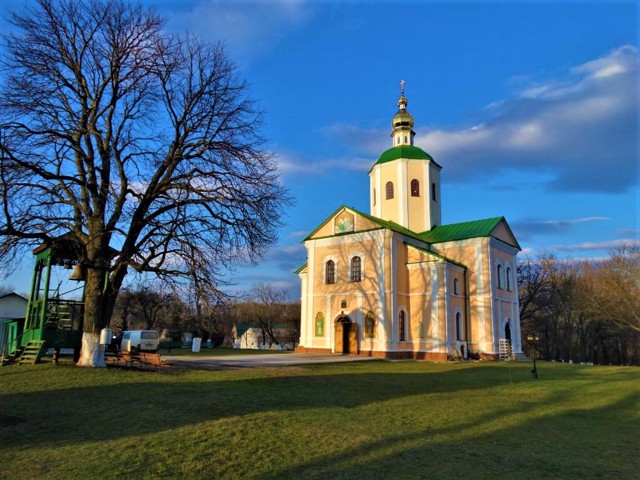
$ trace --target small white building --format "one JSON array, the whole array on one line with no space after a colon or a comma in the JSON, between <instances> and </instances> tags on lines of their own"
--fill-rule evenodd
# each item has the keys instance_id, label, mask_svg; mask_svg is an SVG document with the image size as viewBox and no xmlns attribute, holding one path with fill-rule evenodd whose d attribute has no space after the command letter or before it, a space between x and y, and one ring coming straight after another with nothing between
<instances>
[{"instance_id":1,"label":"small white building","mask_svg":"<svg viewBox=\"0 0 640 480\"><path fill-rule=\"evenodd\" d=\"M12 292L10 293L0 294L0 352L11 353L17 345L17 341L23 331L28 301L25 297L16 293ZM9 347L9 351L5 351L5 347Z\"/></svg>"},{"instance_id":2,"label":"small white building","mask_svg":"<svg viewBox=\"0 0 640 480\"><path fill-rule=\"evenodd\" d=\"M297 338L297 333L291 328L285 325L279 325L274 327L273 332L278 344L274 343L259 325L247 322L239 322L234 325L233 333L234 343L234 348L255 349L269 350L267 349L279 350L286 349L291 350L295 349Z\"/></svg>"}]
</instances>

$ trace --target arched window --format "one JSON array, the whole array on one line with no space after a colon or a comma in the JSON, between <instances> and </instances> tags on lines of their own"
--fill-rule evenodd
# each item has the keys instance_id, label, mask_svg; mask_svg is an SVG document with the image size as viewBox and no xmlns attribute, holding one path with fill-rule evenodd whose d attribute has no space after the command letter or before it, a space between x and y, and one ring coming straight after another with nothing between
<instances>
[{"instance_id":1,"label":"arched window","mask_svg":"<svg viewBox=\"0 0 640 480\"><path fill-rule=\"evenodd\" d=\"M361 258L357 256L351 259L351 281L354 282L360 282L361 280Z\"/></svg>"},{"instance_id":2,"label":"arched window","mask_svg":"<svg viewBox=\"0 0 640 480\"><path fill-rule=\"evenodd\" d=\"M462 321L462 316L460 312L459 312L457 313L456 314L456 340L460 341L464 340L464 331Z\"/></svg>"},{"instance_id":3,"label":"arched window","mask_svg":"<svg viewBox=\"0 0 640 480\"><path fill-rule=\"evenodd\" d=\"M373 204L375 207L376 203L376 190L374 187L373 192Z\"/></svg>"},{"instance_id":4,"label":"arched window","mask_svg":"<svg viewBox=\"0 0 640 480\"><path fill-rule=\"evenodd\" d=\"M330 260L326 262L325 269L325 283L328 284L335 284L335 265L334 261Z\"/></svg>"},{"instance_id":5,"label":"arched window","mask_svg":"<svg viewBox=\"0 0 640 480\"><path fill-rule=\"evenodd\" d=\"M414 197L419 197L420 195L420 185L418 180L414 178L411 182L411 196Z\"/></svg>"},{"instance_id":6,"label":"arched window","mask_svg":"<svg viewBox=\"0 0 640 480\"><path fill-rule=\"evenodd\" d=\"M386 199L393 199L394 197L394 188L393 183L389 181L389 182L386 183Z\"/></svg>"},{"instance_id":7,"label":"arched window","mask_svg":"<svg viewBox=\"0 0 640 480\"><path fill-rule=\"evenodd\" d=\"M318 311L318 313L315 320L315 336L320 337L324 336L324 318L322 313Z\"/></svg>"},{"instance_id":8,"label":"arched window","mask_svg":"<svg viewBox=\"0 0 640 480\"><path fill-rule=\"evenodd\" d=\"M375 320L373 312L369 311L366 315L365 320L365 338L374 338L375 336Z\"/></svg>"},{"instance_id":9,"label":"arched window","mask_svg":"<svg viewBox=\"0 0 640 480\"><path fill-rule=\"evenodd\" d=\"M458 286L459 282L457 278L455 278L454 281L453 286L454 290L454 294L457 295L459 294L458 290Z\"/></svg>"},{"instance_id":10,"label":"arched window","mask_svg":"<svg viewBox=\"0 0 640 480\"><path fill-rule=\"evenodd\" d=\"M437 201L436 192L436 184L434 183L432 183L431 187L432 199L433 201Z\"/></svg>"},{"instance_id":11,"label":"arched window","mask_svg":"<svg viewBox=\"0 0 640 480\"><path fill-rule=\"evenodd\" d=\"M508 291L511 291L511 283L510 279L511 275L511 270L508 266L506 269L506 287Z\"/></svg>"},{"instance_id":12,"label":"arched window","mask_svg":"<svg viewBox=\"0 0 640 480\"><path fill-rule=\"evenodd\" d=\"M398 337L399 341L405 341L406 339L406 330L405 319L405 315L404 311L400 311L399 316L399 321L398 325L399 331L399 335Z\"/></svg>"},{"instance_id":13,"label":"arched window","mask_svg":"<svg viewBox=\"0 0 640 480\"><path fill-rule=\"evenodd\" d=\"M502 265L497 264L497 285L499 289L502 289Z\"/></svg>"}]
</instances>

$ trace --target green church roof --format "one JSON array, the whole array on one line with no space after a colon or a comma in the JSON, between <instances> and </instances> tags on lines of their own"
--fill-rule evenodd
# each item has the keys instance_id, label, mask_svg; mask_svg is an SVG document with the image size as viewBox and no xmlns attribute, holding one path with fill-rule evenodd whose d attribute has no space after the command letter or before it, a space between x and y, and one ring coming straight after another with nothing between
<instances>
[{"instance_id":1,"label":"green church roof","mask_svg":"<svg viewBox=\"0 0 640 480\"><path fill-rule=\"evenodd\" d=\"M503 216L445 225L435 226L431 230L420 233L414 232L390 220L384 220L369 214L360 211L353 208L342 205L333 213L302 241L303 242L311 239L315 233L341 210L346 208L358 215L368 219L382 227L402 234L406 236L419 240L428 244L432 244L490 236L493 231L504 220L506 228L511 231ZM521 249L515 238L511 232L516 248ZM305 264L294 273L299 273L307 264ZM328 236L330 237L347 234L333 234Z\"/></svg>"},{"instance_id":2,"label":"green church roof","mask_svg":"<svg viewBox=\"0 0 640 480\"><path fill-rule=\"evenodd\" d=\"M420 148L412 145L399 145L389 149L382 153L376 164L381 164L403 158L428 160L433 161L432 157Z\"/></svg>"},{"instance_id":3,"label":"green church roof","mask_svg":"<svg viewBox=\"0 0 640 480\"><path fill-rule=\"evenodd\" d=\"M428 231L421 233L420 238L429 243L437 243L490 236L492 232L500 222L504 221L504 217L494 217L486 219L437 226ZM514 246L520 249L516 241ZM509 228L505 221L506 225L509 230Z\"/></svg>"}]
</instances>

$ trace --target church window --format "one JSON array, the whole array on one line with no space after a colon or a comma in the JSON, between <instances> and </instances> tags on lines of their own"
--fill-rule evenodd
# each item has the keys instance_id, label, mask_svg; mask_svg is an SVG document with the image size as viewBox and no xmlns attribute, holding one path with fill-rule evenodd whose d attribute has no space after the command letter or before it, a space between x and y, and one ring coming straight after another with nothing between
<instances>
[{"instance_id":1,"label":"church window","mask_svg":"<svg viewBox=\"0 0 640 480\"><path fill-rule=\"evenodd\" d=\"M405 144L408 143L408 137L406 136L404 136L404 140Z\"/></svg>"},{"instance_id":2,"label":"church window","mask_svg":"<svg viewBox=\"0 0 640 480\"><path fill-rule=\"evenodd\" d=\"M508 291L511 291L511 279L510 281L511 274L511 270L508 266L506 269L506 287Z\"/></svg>"},{"instance_id":3,"label":"church window","mask_svg":"<svg viewBox=\"0 0 640 480\"><path fill-rule=\"evenodd\" d=\"M390 181L386 183L386 199L393 199L394 197L394 187L393 182L390 182Z\"/></svg>"},{"instance_id":4,"label":"church window","mask_svg":"<svg viewBox=\"0 0 640 480\"><path fill-rule=\"evenodd\" d=\"M366 315L365 320L365 338L374 338L375 336L375 320L373 312L369 311Z\"/></svg>"},{"instance_id":5,"label":"church window","mask_svg":"<svg viewBox=\"0 0 640 480\"><path fill-rule=\"evenodd\" d=\"M502 289L502 265L497 265L497 285L499 289Z\"/></svg>"},{"instance_id":6,"label":"church window","mask_svg":"<svg viewBox=\"0 0 640 480\"><path fill-rule=\"evenodd\" d=\"M411 196L414 197L419 197L420 195L420 187L419 182L416 178L411 181Z\"/></svg>"},{"instance_id":7,"label":"church window","mask_svg":"<svg viewBox=\"0 0 640 480\"><path fill-rule=\"evenodd\" d=\"M376 190L374 187L373 192L373 204L375 207L376 203Z\"/></svg>"},{"instance_id":8,"label":"church window","mask_svg":"<svg viewBox=\"0 0 640 480\"><path fill-rule=\"evenodd\" d=\"M432 183L431 187L432 199L433 201L437 201L436 192L436 184L434 183Z\"/></svg>"},{"instance_id":9,"label":"church window","mask_svg":"<svg viewBox=\"0 0 640 480\"><path fill-rule=\"evenodd\" d=\"M399 316L399 322L398 326L399 330L399 341L405 341L406 339L406 332L405 315L404 311L400 311Z\"/></svg>"},{"instance_id":10,"label":"church window","mask_svg":"<svg viewBox=\"0 0 640 480\"><path fill-rule=\"evenodd\" d=\"M459 282L457 278L455 278L454 281L453 286L454 290L454 294L457 295L459 294L458 288Z\"/></svg>"},{"instance_id":11,"label":"church window","mask_svg":"<svg viewBox=\"0 0 640 480\"><path fill-rule=\"evenodd\" d=\"M361 258L357 256L351 259L351 281L354 282L360 282L361 280Z\"/></svg>"},{"instance_id":12,"label":"church window","mask_svg":"<svg viewBox=\"0 0 640 480\"><path fill-rule=\"evenodd\" d=\"M461 341L464 339L464 332L462 320L462 316L460 312L459 312L457 313L456 314L456 340Z\"/></svg>"},{"instance_id":13,"label":"church window","mask_svg":"<svg viewBox=\"0 0 640 480\"><path fill-rule=\"evenodd\" d=\"M330 260L326 262L325 269L325 283L328 284L335 284L335 265L334 261Z\"/></svg>"},{"instance_id":14,"label":"church window","mask_svg":"<svg viewBox=\"0 0 640 480\"><path fill-rule=\"evenodd\" d=\"M318 313L315 320L315 336L319 337L323 337L324 335L324 318L322 313L318 311Z\"/></svg>"}]
</instances>

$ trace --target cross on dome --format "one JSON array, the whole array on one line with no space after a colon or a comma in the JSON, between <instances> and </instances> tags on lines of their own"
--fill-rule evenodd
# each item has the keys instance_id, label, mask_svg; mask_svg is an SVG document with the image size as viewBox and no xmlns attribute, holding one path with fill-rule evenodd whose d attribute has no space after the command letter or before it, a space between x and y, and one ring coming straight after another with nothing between
<instances>
[{"instance_id":1,"label":"cross on dome","mask_svg":"<svg viewBox=\"0 0 640 480\"><path fill-rule=\"evenodd\" d=\"M393 130L391 135L393 139L393 146L404 145L413 145L413 138L415 134L413 130L414 120L411 114L406 109L408 102L404 94L405 80L400 80L401 91L401 95L397 103L399 109L393 118L392 122Z\"/></svg>"}]
</instances>

